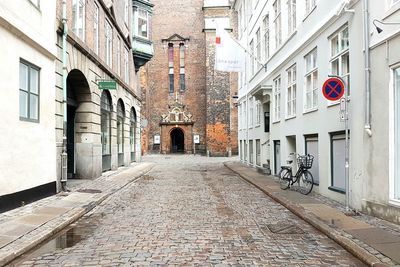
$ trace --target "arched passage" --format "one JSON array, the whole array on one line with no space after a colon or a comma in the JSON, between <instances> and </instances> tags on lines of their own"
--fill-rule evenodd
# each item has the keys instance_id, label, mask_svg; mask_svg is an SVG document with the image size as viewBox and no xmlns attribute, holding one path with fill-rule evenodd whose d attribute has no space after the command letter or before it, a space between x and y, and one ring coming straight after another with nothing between
<instances>
[{"instance_id":1,"label":"arched passage","mask_svg":"<svg viewBox=\"0 0 400 267\"><path fill-rule=\"evenodd\" d=\"M109 92L105 90L106 91L102 91L101 98L101 132L102 154L102 170L103 172L111 169L111 119L112 107L111 96Z\"/></svg>"},{"instance_id":2,"label":"arched passage","mask_svg":"<svg viewBox=\"0 0 400 267\"><path fill-rule=\"evenodd\" d=\"M135 156L136 152L136 130L137 116L134 107L131 108L130 117L130 146L131 160L132 162L136 160Z\"/></svg>"},{"instance_id":3,"label":"arched passage","mask_svg":"<svg viewBox=\"0 0 400 267\"><path fill-rule=\"evenodd\" d=\"M118 160L118 166L123 166L124 164L124 129L125 111L125 107L123 102L120 98L117 103L117 140Z\"/></svg>"},{"instance_id":4,"label":"arched passage","mask_svg":"<svg viewBox=\"0 0 400 267\"><path fill-rule=\"evenodd\" d=\"M85 76L80 70L75 69L70 71L67 77L67 148L68 160L67 167L68 177L85 177L84 170L77 168L77 162L83 162L81 155L77 150L77 141L79 141L82 133L76 125L79 123L82 125L87 121L85 117L85 108L83 103L92 101L88 82Z\"/></svg>"},{"instance_id":5,"label":"arched passage","mask_svg":"<svg viewBox=\"0 0 400 267\"><path fill-rule=\"evenodd\" d=\"M184 153L185 149L184 138L184 133L182 129L178 128L174 128L170 133L171 141L171 153Z\"/></svg>"}]
</instances>

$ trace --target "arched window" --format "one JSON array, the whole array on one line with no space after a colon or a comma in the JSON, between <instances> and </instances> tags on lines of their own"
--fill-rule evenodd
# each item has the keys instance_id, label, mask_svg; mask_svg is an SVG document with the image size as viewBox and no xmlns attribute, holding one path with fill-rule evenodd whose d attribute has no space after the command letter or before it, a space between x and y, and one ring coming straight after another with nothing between
<instances>
[{"instance_id":1,"label":"arched window","mask_svg":"<svg viewBox=\"0 0 400 267\"><path fill-rule=\"evenodd\" d=\"M134 107L131 108L130 117L130 143L131 157L131 161L135 161L135 156L136 148L135 150L136 144L136 130L137 116Z\"/></svg>"},{"instance_id":2,"label":"arched window","mask_svg":"<svg viewBox=\"0 0 400 267\"><path fill-rule=\"evenodd\" d=\"M117 140L118 160L118 165L120 166L124 165L124 126L125 110L123 102L120 98L117 103Z\"/></svg>"},{"instance_id":3,"label":"arched window","mask_svg":"<svg viewBox=\"0 0 400 267\"><path fill-rule=\"evenodd\" d=\"M101 97L101 132L102 154L102 171L111 170L111 114L112 108L111 101L111 97L108 91L103 91Z\"/></svg>"}]
</instances>

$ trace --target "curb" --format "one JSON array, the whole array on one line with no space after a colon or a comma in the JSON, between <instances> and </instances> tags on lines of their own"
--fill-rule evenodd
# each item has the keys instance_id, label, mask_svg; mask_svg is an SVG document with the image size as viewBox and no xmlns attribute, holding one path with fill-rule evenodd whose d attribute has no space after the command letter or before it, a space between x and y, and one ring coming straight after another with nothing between
<instances>
[{"instance_id":1,"label":"curb","mask_svg":"<svg viewBox=\"0 0 400 267\"><path fill-rule=\"evenodd\" d=\"M261 187L237 171L230 167L228 163L224 162L224 166L226 167L238 175L247 182L254 186L261 191L270 197L275 201L279 203L285 207L294 214L305 221L324 234L341 246L350 253L357 258L367 265L372 267L389 266L383 263L377 258L372 254L367 251L363 248L358 245L350 239L344 236L339 232L332 228L322 221L312 213L306 212L304 208L295 204L288 200L278 196Z\"/></svg>"},{"instance_id":2,"label":"curb","mask_svg":"<svg viewBox=\"0 0 400 267\"><path fill-rule=\"evenodd\" d=\"M155 165L150 163L148 167L147 165L143 170L141 170L128 181L125 184L114 191L104 194L98 199L94 201L90 202L78 207L73 208L69 211L61 215L62 216L69 212L73 213L68 219L59 223L54 228L45 231L39 235L38 235L36 239L29 242L29 245L25 246L19 250L11 252L3 257L0 258L0 266L4 266L22 255L27 252L28 252L43 243L47 241L56 234L64 229L81 218L86 214L95 208L112 195L119 191L131 183L136 181L151 170ZM34 229L33 231L53 221L51 220ZM55 220L61 218L59 217L52 219Z\"/></svg>"}]
</instances>

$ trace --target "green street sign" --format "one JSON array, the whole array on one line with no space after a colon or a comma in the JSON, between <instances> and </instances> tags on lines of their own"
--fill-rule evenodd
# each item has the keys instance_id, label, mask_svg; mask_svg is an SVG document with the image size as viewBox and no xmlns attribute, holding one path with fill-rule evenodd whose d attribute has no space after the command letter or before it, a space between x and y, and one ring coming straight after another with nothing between
<instances>
[{"instance_id":1,"label":"green street sign","mask_svg":"<svg viewBox=\"0 0 400 267\"><path fill-rule=\"evenodd\" d=\"M100 81L98 82L98 86L100 90L116 90L117 88L116 82L113 80L108 80L106 81Z\"/></svg>"}]
</instances>

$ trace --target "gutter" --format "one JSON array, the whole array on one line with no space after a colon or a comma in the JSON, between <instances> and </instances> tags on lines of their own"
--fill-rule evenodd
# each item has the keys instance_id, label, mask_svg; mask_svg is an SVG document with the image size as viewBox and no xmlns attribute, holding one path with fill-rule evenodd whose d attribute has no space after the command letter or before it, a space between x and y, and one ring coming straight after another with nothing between
<instances>
[{"instance_id":1,"label":"gutter","mask_svg":"<svg viewBox=\"0 0 400 267\"><path fill-rule=\"evenodd\" d=\"M371 124L371 95L370 72L370 51L369 44L370 46L369 27L369 0L363 0L363 32L364 54L364 68L365 76L364 78L366 94L365 97L365 123L364 128L369 137L373 136L372 135Z\"/></svg>"},{"instance_id":2,"label":"gutter","mask_svg":"<svg viewBox=\"0 0 400 267\"><path fill-rule=\"evenodd\" d=\"M63 0L62 5L62 22L63 26L62 43L62 66L63 71L62 76L63 104L63 147L61 157L61 185L62 191L66 189L65 187L67 179L67 156L68 158L67 151L67 38L68 32L67 17L67 13L66 0Z\"/></svg>"}]
</instances>

